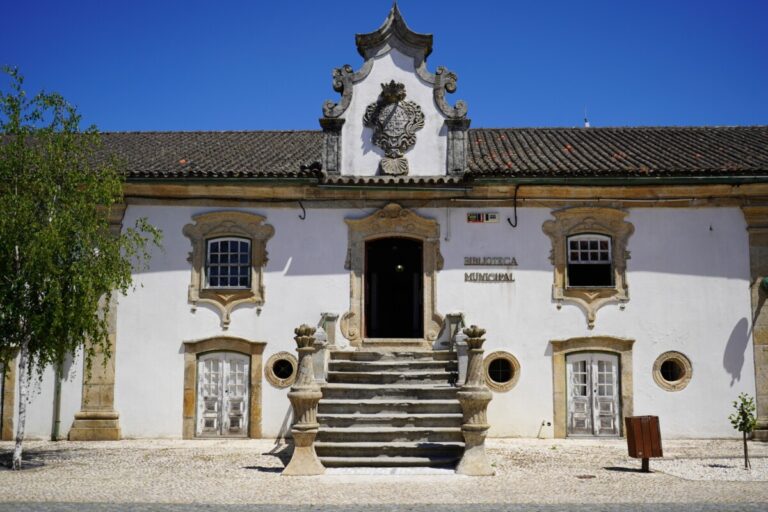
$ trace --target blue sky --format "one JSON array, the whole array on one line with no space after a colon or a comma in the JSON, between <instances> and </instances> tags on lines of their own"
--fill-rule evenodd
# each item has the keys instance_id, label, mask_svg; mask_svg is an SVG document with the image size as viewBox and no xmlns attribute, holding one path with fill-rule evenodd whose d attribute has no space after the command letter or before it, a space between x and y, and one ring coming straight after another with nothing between
<instances>
[{"instance_id":1,"label":"blue sky","mask_svg":"<svg viewBox=\"0 0 768 512\"><path fill-rule=\"evenodd\" d=\"M354 47L354 33L376 30L391 6L391 0L282 1L110 0L22 1L3 0L0 36L0 64L16 65L26 77L28 90L57 90L78 107L86 124L95 123L102 131L317 129L323 101L338 97L331 87L331 70L347 62L357 68L362 62ZM400 0L399 5L412 30L434 34L434 51L427 62L431 71L441 64L458 73L459 89L452 99L466 99L473 127L581 126L585 105L593 126L672 125L768 125L768 0L640 0L624 1Z\"/></svg>"}]
</instances>

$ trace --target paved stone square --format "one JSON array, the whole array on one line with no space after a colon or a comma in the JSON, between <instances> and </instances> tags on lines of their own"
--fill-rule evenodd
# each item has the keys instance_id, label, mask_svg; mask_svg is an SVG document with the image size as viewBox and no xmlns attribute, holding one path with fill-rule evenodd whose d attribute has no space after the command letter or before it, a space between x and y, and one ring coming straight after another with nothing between
<instances>
[{"instance_id":1,"label":"paved stone square","mask_svg":"<svg viewBox=\"0 0 768 512\"><path fill-rule=\"evenodd\" d=\"M742 470L741 445L738 440L664 442L665 459L651 461L652 474L639 473L640 462L627 457L624 440L543 440L499 439L488 441L488 454L497 473L494 477L464 477L442 470L336 469L318 477L282 477L280 473L288 453L286 445L267 440L130 440L98 443L29 441L26 446L29 469L19 472L0 470L0 509L22 512L42 510L131 511L157 510L294 511L380 511L465 511L518 510L565 511L640 510L764 510L768 508L768 444L750 443L753 470ZM13 443L1 442L0 459L8 461Z\"/></svg>"}]
</instances>

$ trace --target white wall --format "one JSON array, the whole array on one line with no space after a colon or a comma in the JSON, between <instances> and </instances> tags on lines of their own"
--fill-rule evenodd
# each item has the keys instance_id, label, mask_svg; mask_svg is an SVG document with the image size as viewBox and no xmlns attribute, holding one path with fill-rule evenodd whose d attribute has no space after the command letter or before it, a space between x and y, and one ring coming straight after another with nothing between
<instances>
[{"instance_id":1,"label":"white wall","mask_svg":"<svg viewBox=\"0 0 768 512\"><path fill-rule=\"evenodd\" d=\"M628 280L631 298L624 312L612 304L599 310L594 330L587 329L585 317L578 307L566 304L558 311L551 298L552 266L549 261L550 243L540 227L550 217L548 209L519 208L519 225L515 230L503 221L512 211L498 208L503 222L488 225L466 224L466 209L419 209L420 214L436 218L441 224L441 249L446 265L437 277L439 312L465 311L468 321L488 329L486 351L509 350L521 363L521 376L514 390L495 395L489 409L493 436L537 436L542 421L552 421L552 369L549 340L594 335L634 338L634 413L660 415L664 437L717 437L734 435L727 420L732 400L741 390L754 394L753 348L749 339L748 242L743 217L738 209L633 209L627 219L635 225L635 233L629 240ZM180 437L182 424L183 342L222 334L217 313L203 305L193 314L186 299L191 270L186 260L191 247L181 230L193 215L213 208L130 206L124 224L129 225L141 215L164 231L164 252L154 254L151 271L136 275L137 288L119 301L115 400L125 437ZM277 231L268 244L269 262L265 270L266 305L258 316L254 307L244 306L234 311L228 335L266 342L265 359L277 351L295 351L292 329L302 323L316 323L324 311L343 313L349 308L349 274L344 268L348 233L343 218L365 216L373 210L310 209L304 222L298 218L299 209L261 208L248 210L265 216ZM464 256L512 255L518 260L514 284L464 283ZM693 379L685 391L666 393L653 382L651 371L655 357L668 350L680 350L693 362ZM285 427L289 406L285 390L277 390L263 380L263 435L275 436ZM551 426L540 434L552 436Z\"/></svg>"},{"instance_id":2,"label":"white wall","mask_svg":"<svg viewBox=\"0 0 768 512\"><path fill-rule=\"evenodd\" d=\"M55 387L55 372L52 366L44 370L41 380L35 373L30 388L30 399L27 409L27 417L25 425L26 439L51 439L53 427ZM74 420L74 414L81 409L83 363L81 350L77 354L65 361L63 379L61 385L60 425L59 434L60 438L66 438ZM18 379L19 373L18 368L16 373L14 415L14 434L18 425L18 403L19 399L18 388Z\"/></svg>"},{"instance_id":3,"label":"white wall","mask_svg":"<svg viewBox=\"0 0 768 512\"><path fill-rule=\"evenodd\" d=\"M375 59L372 70L365 79L354 85L352 99L348 108L342 117L346 120L342 128L342 166L341 173L345 175L368 176L376 175L379 163L384 153L381 149L371 143L372 129L363 127L363 116L368 105L377 101L381 91L381 84L394 80L405 85L407 99L418 104L425 116L424 128L416 132L416 145L404 155L409 161L409 176L446 175L447 145L447 130L444 125L444 117L437 109L434 102L432 86L422 81L415 72L413 59L394 49L388 53Z\"/></svg>"}]
</instances>

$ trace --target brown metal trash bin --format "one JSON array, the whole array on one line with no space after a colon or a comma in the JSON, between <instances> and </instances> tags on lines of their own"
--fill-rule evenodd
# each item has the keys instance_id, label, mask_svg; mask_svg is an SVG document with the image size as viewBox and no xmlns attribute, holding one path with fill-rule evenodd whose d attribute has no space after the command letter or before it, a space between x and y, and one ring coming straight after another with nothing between
<instances>
[{"instance_id":1,"label":"brown metal trash bin","mask_svg":"<svg viewBox=\"0 0 768 512\"><path fill-rule=\"evenodd\" d=\"M659 420L658 416L634 416L625 418L626 435L627 439L629 456L642 459L642 472L649 472L649 458L663 457Z\"/></svg>"}]
</instances>

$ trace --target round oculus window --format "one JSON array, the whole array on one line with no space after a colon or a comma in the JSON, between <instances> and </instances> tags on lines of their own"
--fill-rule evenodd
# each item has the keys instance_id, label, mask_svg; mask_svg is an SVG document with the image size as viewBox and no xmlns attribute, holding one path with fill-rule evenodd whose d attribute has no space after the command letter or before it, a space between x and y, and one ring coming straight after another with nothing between
<instances>
[{"instance_id":1,"label":"round oculus window","mask_svg":"<svg viewBox=\"0 0 768 512\"><path fill-rule=\"evenodd\" d=\"M274 386L280 388L284 388L292 385L295 381L297 376L298 362L295 356L288 352L280 352L272 355L267 361L264 370L267 381Z\"/></svg>"},{"instance_id":2,"label":"round oculus window","mask_svg":"<svg viewBox=\"0 0 768 512\"><path fill-rule=\"evenodd\" d=\"M520 367L518 360L510 353L503 351L497 351L488 354L484 360L484 370L486 383L491 390L498 392L503 392L508 391L513 388L519 379Z\"/></svg>"},{"instance_id":3,"label":"round oculus window","mask_svg":"<svg viewBox=\"0 0 768 512\"><path fill-rule=\"evenodd\" d=\"M653 377L655 382L663 389L670 391L679 391L685 388L692 378L692 366L688 357L681 353L676 351L671 351L661 354L656 360L653 367Z\"/></svg>"}]
</instances>

